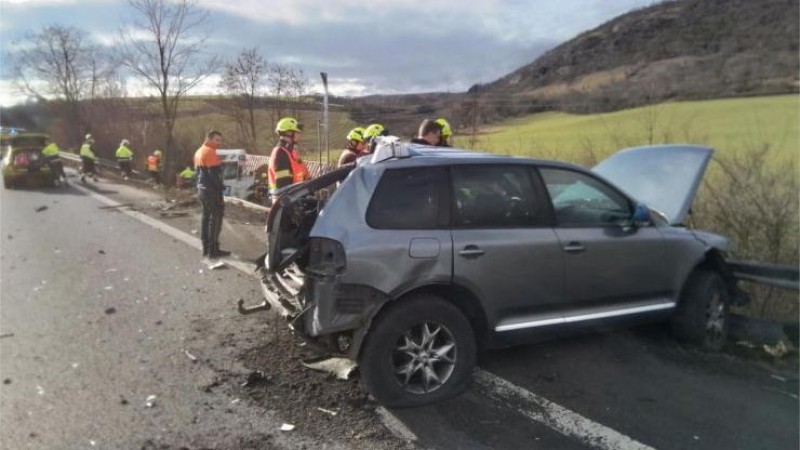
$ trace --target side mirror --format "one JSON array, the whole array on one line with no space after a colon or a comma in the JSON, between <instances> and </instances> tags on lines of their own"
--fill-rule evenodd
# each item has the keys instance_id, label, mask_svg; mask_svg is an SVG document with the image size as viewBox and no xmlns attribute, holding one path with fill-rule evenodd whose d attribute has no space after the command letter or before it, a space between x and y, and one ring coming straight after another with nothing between
<instances>
[{"instance_id":1,"label":"side mirror","mask_svg":"<svg viewBox=\"0 0 800 450\"><path fill-rule=\"evenodd\" d=\"M637 204L630 219L621 223L622 231L629 232L638 228L647 226L652 223L650 216L651 212L647 206L643 204Z\"/></svg>"},{"instance_id":2,"label":"side mirror","mask_svg":"<svg viewBox=\"0 0 800 450\"><path fill-rule=\"evenodd\" d=\"M650 225L652 223L651 216L651 211L646 205L642 204L637 204L632 217L632 225L635 227L641 227Z\"/></svg>"}]
</instances>

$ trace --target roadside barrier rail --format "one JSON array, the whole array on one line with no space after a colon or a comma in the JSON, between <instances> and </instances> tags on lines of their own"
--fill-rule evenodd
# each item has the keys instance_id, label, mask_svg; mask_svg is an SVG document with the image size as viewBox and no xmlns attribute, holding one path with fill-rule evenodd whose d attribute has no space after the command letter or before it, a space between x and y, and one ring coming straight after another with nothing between
<instances>
[{"instance_id":1,"label":"roadside barrier rail","mask_svg":"<svg viewBox=\"0 0 800 450\"><path fill-rule=\"evenodd\" d=\"M729 261L728 264L736 278L742 281L750 282L789 290L800 291L800 269L796 266L774 264L750 261Z\"/></svg>"}]
</instances>

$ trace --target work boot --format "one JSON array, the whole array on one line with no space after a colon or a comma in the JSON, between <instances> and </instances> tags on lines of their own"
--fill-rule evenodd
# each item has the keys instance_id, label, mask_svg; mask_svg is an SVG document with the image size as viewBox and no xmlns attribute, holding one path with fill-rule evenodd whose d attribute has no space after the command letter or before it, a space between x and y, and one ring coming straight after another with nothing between
<instances>
[{"instance_id":1,"label":"work boot","mask_svg":"<svg viewBox=\"0 0 800 450\"><path fill-rule=\"evenodd\" d=\"M212 250L209 256L212 258L220 258L227 257L231 255L231 253L232 252L219 249L214 249L216 250Z\"/></svg>"}]
</instances>

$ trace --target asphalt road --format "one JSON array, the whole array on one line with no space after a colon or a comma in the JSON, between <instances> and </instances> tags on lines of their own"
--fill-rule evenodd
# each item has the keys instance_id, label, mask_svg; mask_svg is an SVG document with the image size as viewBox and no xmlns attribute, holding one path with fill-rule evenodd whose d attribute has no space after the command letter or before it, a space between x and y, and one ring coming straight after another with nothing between
<instances>
[{"instance_id":1,"label":"asphalt road","mask_svg":"<svg viewBox=\"0 0 800 450\"><path fill-rule=\"evenodd\" d=\"M279 433L280 412L260 408L234 397L223 374L247 372L236 359L264 325L256 317L238 317L233 308L236 298L254 299L255 284L237 270L208 271L192 247L103 204L75 189L6 191L1 194L0 331L14 335L0 339L0 411L2 448L227 448L362 447L340 436L328 436L323 442L300 433ZM393 412L422 448L531 448L788 449L799 448L797 370L727 355L711 355L679 347L662 326L629 330L602 332L491 353L483 357L473 388L460 397L433 406ZM253 244L259 224L227 228L222 241L242 255L250 258L262 250ZM100 192L121 202L151 201L126 186L101 182ZM196 225L194 215L169 222L187 232ZM149 395L156 395L154 407L145 406ZM194 363L184 350L199 357Z\"/></svg>"},{"instance_id":2,"label":"asphalt road","mask_svg":"<svg viewBox=\"0 0 800 450\"><path fill-rule=\"evenodd\" d=\"M244 371L237 363L237 332L251 332L260 324L239 316L234 308L237 297L252 298L255 286L239 272L230 270L211 271L201 263L198 251L113 209L101 209L103 204L73 188L57 190L4 190L0 196L2 238L0 331L14 335L0 339L0 422L0 447L7 449L273 448L317 447L299 434L280 434L281 421L273 413L253 407L228 395L219 383L220 373ZM146 405L150 395L156 395L151 408ZM103 191L114 194L114 190L104 186ZM198 358L194 363L184 352Z\"/></svg>"}]
</instances>

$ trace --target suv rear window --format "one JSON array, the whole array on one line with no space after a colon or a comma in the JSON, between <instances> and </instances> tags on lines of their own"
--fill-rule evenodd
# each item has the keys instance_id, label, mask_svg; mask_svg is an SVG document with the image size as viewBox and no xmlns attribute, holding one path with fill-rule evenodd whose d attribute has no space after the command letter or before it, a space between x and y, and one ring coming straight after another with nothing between
<instances>
[{"instance_id":1,"label":"suv rear window","mask_svg":"<svg viewBox=\"0 0 800 450\"><path fill-rule=\"evenodd\" d=\"M442 228L447 225L447 208L442 200L446 192L446 182L447 178L446 169L439 167L416 167L401 169L393 169L385 171L376 189L369 206L366 219L369 226L378 229L431 229Z\"/></svg>"}]
</instances>

